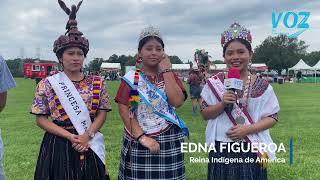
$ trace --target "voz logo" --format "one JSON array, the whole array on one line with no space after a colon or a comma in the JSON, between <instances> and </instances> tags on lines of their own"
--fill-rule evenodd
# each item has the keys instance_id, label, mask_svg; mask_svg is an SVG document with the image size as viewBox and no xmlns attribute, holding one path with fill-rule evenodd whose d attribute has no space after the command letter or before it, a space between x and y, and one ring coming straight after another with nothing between
<instances>
[{"instance_id":1,"label":"voz logo","mask_svg":"<svg viewBox=\"0 0 320 180\"><path fill-rule=\"evenodd\" d=\"M272 34L278 35L279 34L284 34L288 35L289 38L296 38L310 27L307 21L310 15L310 12L304 12L299 12L298 13L292 12L285 12L285 15L282 11L278 13L272 12ZM280 29L279 24L283 24L281 31Z\"/></svg>"}]
</instances>

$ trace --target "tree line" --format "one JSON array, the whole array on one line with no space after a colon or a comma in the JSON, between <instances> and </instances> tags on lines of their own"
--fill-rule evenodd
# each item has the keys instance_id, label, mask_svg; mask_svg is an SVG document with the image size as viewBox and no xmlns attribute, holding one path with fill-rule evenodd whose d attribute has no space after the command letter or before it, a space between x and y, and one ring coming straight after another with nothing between
<instances>
[{"instance_id":1,"label":"tree line","mask_svg":"<svg viewBox=\"0 0 320 180\"><path fill-rule=\"evenodd\" d=\"M252 60L253 63L266 63L269 69L276 70L279 74L282 69L287 69L293 66L302 58L308 65L312 66L316 64L320 59L320 51L315 51L308 53L307 50L308 46L305 41L294 38L290 38L285 35L279 35L277 36L270 36L265 39L261 44L255 47ZM96 72L100 70L100 67L103 62L114 63L121 63L121 69L124 73L125 69L125 66L135 66L136 56L126 55L119 55L113 54L107 59L99 58L95 58L88 63L88 64L84 66L84 70L91 72ZM33 62L37 59L26 58L28 59L21 59L17 58L12 60L7 60L7 63L14 77L23 77L23 63ZM183 64L183 62L178 56L174 55L169 57L172 64ZM220 59L213 62L216 63L224 63ZM54 62L52 61L40 61L43 62ZM188 62L192 66L192 62Z\"/></svg>"},{"instance_id":2,"label":"tree line","mask_svg":"<svg viewBox=\"0 0 320 180\"><path fill-rule=\"evenodd\" d=\"M99 71L102 63L104 62L109 63L120 63L121 65L121 69L124 73L125 70L125 66L135 66L136 56L126 55L121 55L119 56L115 54L114 54L107 59L99 58L94 58L93 60L89 61L89 63L84 66L84 71L95 72ZM17 59L8 59L6 62L11 72L14 77L24 77L23 70L23 64L26 63L33 63L37 61L39 59L26 58L28 59L15 58ZM170 57L172 63L177 64L183 64L183 62L178 56L174 55L173 56L169 56L169 59ZM42 60L39 62L44 63L57 63L57 61Z\"/></svg>"}]
</instances>

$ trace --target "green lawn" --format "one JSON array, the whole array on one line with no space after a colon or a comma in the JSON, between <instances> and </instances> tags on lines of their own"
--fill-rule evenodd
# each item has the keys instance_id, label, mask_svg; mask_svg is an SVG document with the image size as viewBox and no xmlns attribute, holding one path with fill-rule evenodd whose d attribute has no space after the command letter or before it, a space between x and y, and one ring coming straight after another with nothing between
<instances>
[{"instance_id":1,"label":"green lawn","mask_svg":"<svg viewBox=\"0 0 320 180\"><path fill-rule=\"evenodd\" d=\"M285 164L270 164L268 170L269 179L320 179L320 156L319 152L320 123L318 123L320 112L320 85L310 84L286 84L282 85L274 84L273 86L280 102L281 110L278 124L271 131L272 137L276 144L284 142L287 152L278 154L278 157L287 159ZM4 165L7 179L12 180L26 180L33 179L33 175L41 141L43 134L43 130L36 126L34 116L29 114L31 102L34 95L35 85L34 81L27 79L16 79L17 83L17 87L9 92L8 97L7 107L0 115L0 126L2 130L2 137L4 141ZM107 121L102 130L106 138L105 141L107 149L107 158L108 166L112 179L117 179L123 125L118 113L117 106L113 102L113 111L108 114ZM191 103L189 98L182 107L178 109L178 112L185 120L190 130L191 135L189 141L197 143L206 141L204 137L206 122L202 120L200 116L196 117L191 117ZM187 179L194 179L205 180L207 172L207 165L203 163L190 163L189 157L208 157L203 153L186 153L185 156ZM289 139L291 135L294 140L294 163L291 168L289 164ZM108 82L108 90L113 100L120 82Z\"/></svg>"}]
</instances>

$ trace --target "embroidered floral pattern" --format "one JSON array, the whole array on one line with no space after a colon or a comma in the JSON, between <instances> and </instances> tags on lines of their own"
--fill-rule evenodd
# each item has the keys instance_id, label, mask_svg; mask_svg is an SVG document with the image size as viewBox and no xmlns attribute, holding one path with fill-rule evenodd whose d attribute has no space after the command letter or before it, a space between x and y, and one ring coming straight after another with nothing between
<instances>
[{"instance_id":1,"label":"embroidered floral pattern","mask_svg":"<svg viewBox=\"0 0 320 180\"><path fill-rule=\"evenodd\" d=\"M35 114L46 115L51 116L51 118L57 120L62 121L63 119L60 114L55 100L54 98L56 95L50 83L47 79L42 79L44 80L40 81L38 85L36 90L35 97L34 97L31 109L31 113ZM89 112L91 111L92 102L93 98L92 94L93 92L93 82L94 76L87 76L82 80L77 82L73 82L80 95L83 99L88 108ZM98 108L103 110L110 111L111 109L111 104L109 96L105 88L104 89L105 85L103 82L103 87L101 90L100 98Z\"/></svg>"}]
</instances>

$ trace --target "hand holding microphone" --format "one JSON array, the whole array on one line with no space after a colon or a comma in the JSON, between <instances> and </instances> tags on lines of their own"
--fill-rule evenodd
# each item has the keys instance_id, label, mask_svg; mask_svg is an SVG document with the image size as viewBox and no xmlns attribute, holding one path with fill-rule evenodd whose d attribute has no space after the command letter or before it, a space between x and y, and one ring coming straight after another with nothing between
<instances>
[{"instance_id":1,"label":"hand holding microphone","mask_svg":"<svg viewBox=\"0 0 320 180\"><path fill-rule=\"evenodd\" d=\"M228 72L227 80L226 78L224 81L224 85L226 90L227 90L225 94L224 92L223 98L223 102L225 106L225 111L227 112L231 112L233 108L233 104L236 103L237 98L236 97L235 91L238 90L242 90L243 86L243 82L240 78L240 72L238 69L230 68Z\"/></svg>"},{"instance_id":2,"label":"hand holding microphone","mask_svg":"<svg viewBox=\"0 0 320 180\"><path fill-rule=\"evenodd\" d=\"M236 96L235 92L229 90L227 91L223 94L222 104L223 102L224 107L226 107L231 104L232 105L234 103L236 103Z\"/></svg>"}]
</instances>

